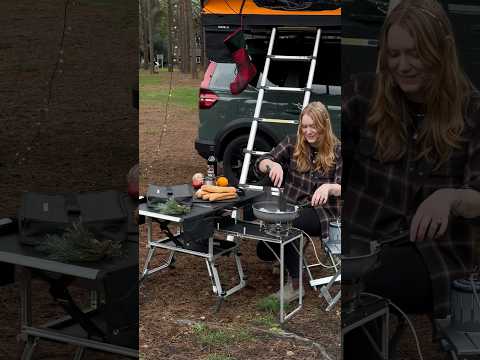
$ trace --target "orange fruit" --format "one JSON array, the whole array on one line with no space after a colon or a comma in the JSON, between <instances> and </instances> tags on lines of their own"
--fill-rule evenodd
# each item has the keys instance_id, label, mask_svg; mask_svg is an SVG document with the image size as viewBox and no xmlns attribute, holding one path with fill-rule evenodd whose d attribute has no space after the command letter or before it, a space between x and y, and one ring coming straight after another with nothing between
<instances>
[{"instance_id":1,"label":"orange fruit","mask_svg":"<svg viewBox=\"0 0 480 360\"><path fill-rule=\"evenodd\" d=\"M216 185L219 186L225 187L228 186L229 183L227 178L223 176L221 176L216 179Z\"/></svg>"}]
</instances>

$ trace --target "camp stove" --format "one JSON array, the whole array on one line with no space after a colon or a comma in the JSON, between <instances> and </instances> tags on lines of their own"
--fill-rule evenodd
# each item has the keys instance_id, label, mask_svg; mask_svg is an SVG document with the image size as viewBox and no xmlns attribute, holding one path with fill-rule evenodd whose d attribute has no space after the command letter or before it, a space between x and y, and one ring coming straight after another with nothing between
<instances>
[{"instance_id":1,"label":"camp stove","mask_svg":"<svg viewBox=\"0 0 480 360\"><path fill-rule=\"evenodd\" d=\"M293 226L292 223L284 223L280 222L272 223L261 221L260 224L260 231L268 235L273 236L279 238L281 238L289 235Z\"/></svg>"},{"instance_id":2,"label":"camp stove","mask_svg":"<svg viewBox=\"0 0 480 360\"><path fill-rule=\"evenodd\" d=\"M252 207L254 215L260 222L260 231L268 235L280 238L288 236L291 232L293 222L298 216L298 206L287 204L282 204L278 201L263 201L254 204Z\"/></svg>"},{"instance_id":3,"label":"camp stove","mask_svg":"<svg viewBox=\"0 0 480 360\"><path fill-rule=\"evenodd\" d=\"M450 316L445 319L438 319L435 321L442 338L440 341L442 348L449 353L451 359L478 359L480 354L480 275L478 267L467 279L457 279L452 282L450 299L451 307Z\"/></svg>"}]
</instances>

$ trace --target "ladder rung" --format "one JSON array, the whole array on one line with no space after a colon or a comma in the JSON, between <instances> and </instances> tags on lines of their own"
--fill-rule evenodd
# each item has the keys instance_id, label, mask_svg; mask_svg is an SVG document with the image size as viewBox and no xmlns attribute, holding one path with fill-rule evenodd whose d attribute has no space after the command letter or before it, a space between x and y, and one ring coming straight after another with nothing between
<instances>
[{"instance_id":1,"label":"ladder rung","mask_svg":"<svg viewBox=\"0 0 480 360\"><path fill-rule=\"evenodd\" d=\"M315 58L312 56L297 56L277 55L268 55L266 56L273 60L286 61L309 61Z\"/></svg>"},{"instance_id":2,"label":"ladder rung","mask_svg":"<svg viewBox=\"0 0 480 360\"><path fill-rule=\"evenodd\" d=\"M263 86L265 87L260 87L266 90L277 91L296 92L300 92L311 91L311 89L305 88L284 87L269 86Z\"/></svg>"},{"instance_id":3,"label":"ladder rung","mask_svg":"<svg viewBox=\"0 0 480 360\"><path fill-rule=\"evenodd\" d=\"M243 152L246 153L250 153L252 155L261 156L266 154L269 152L262 151L258 151L252 150L250 151L246 149L244 149Z\"/></svg>"},{"instance_id":4,"label":"ladder rung","mask_svg":"<svg viewBox=\"0 0 480 360\"><path fill-rule=\"evenodd\" d=\"M318 27L312 26L280 26L282 27L277 27L278 32L284 32L282 31L289 32L295 31L306 32L315 32L317 28Z\"/></svg>"},{"instance_id":5,"label":"ladder rung","mask_svg":"<svg viewBox=\"0 0 480 360\"><path fill-rule=\"evenodd\" d=\"M334 110L339 111L341 110L341 106L329 105L327 106L328 110Z\"/></svg>"},{"instance_id":6,"label":"ladder rung","mask_svg":"<svg viewBox=\"0 0 480 360\"><path fill-rule=\"evenodd\" d=\"M257 118L259 119L254 119L257 120L259 122L271 123L286 124L292 124L296 125L298 124L298 120L288 120L282 119L264 118Z\"/></svg>"}]
</instances>

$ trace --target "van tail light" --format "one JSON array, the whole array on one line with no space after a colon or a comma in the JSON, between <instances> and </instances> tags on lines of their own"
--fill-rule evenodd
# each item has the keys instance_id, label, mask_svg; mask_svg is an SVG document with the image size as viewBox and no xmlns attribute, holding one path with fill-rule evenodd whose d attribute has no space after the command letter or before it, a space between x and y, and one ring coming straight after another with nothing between
<instances>
[{"instance_id":1,"label":"van tail light","mask_svg":"<svg viewBox=\"0 0 480 360\"><path fill-rule=\"evenodd\" d=\"M204 77L200 86L199 97L199 109L208 109L212 107L216 102L218 100L218 96L212 91L208 89L213 75L217 65L214 61L210 61L208 66L205 72Z\"/></svg>"},{"instance_id":2,"label":"van tail light","mask_svg":"<svg viewBox=\"0 0 480 360\"><path fill-rule=\"evenodd\" d=\"M205 89L200 89L199 96L199 108L202 109L208 109L212 107L217 101L219 97L213 91Z\"/></svg>"}]
</instances>

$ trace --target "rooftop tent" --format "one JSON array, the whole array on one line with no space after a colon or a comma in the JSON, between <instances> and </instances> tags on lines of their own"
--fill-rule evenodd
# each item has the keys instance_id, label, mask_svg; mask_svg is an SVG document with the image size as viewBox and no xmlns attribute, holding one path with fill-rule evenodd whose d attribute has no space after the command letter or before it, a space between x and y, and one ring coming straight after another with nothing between
<instances>
[{"instance_id":1,"label":"rooftop tent","mask_svg":"<svg viewBox=\"0 0 480 360\"><path fill-rule=\"evenodd\" d=\"M268 25L281 26L314 26L318 25L323 26L341 26L341 12L338 1L312 0L217 0L204 0L202 3L202 16L204 25L240 25L240 13L243 17L243 22L244 26ZM286 5L282 6L282 4L290 4L289 7Z\"/></svg>"},{"instance_id":2,"label":"rooftop tent","mask_svg":"<svg viewBox=\"0 0 480 360\"><path fill-rule=\"evenodd\" d=\"M272 27L321 27L324 35L332 34L340 37L341 29L341 10L337 1L329 0L202 0L202 22L204 33L206 55L208 59L218 62L232 62L231 56L223 43L223 39L242 24L247 41L250 55L265 55L269 37ZM301 40L305 37L305 32L292 30L292 35ZM294 55L302 55L300 52ZM311 48L307 51L311 53ZM289 8L286 4L290 4Z\"/></svg>"}]
</instances>

